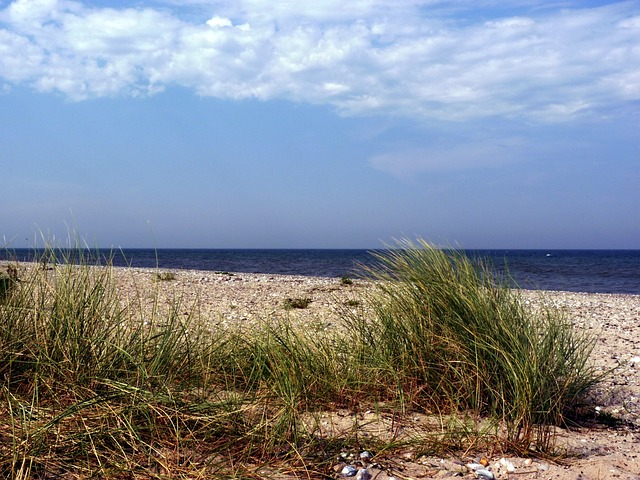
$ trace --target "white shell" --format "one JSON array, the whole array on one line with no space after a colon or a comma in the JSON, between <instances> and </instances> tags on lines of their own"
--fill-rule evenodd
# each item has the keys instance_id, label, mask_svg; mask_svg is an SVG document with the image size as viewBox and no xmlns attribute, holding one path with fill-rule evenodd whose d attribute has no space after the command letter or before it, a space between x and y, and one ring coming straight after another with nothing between
<instances>
[{"instance_id":1,"label":"white shell","mask_svg":"<svg viewBox=\"0 0 640 480\"><path fill-rule=\"evenodd\" d=\"M484 469L478 469L474 471L474 472L477 478L479 478L485 480L491 480L495 479L495 477L493 473L488 470Z\"/></svg>"}]
</instances>

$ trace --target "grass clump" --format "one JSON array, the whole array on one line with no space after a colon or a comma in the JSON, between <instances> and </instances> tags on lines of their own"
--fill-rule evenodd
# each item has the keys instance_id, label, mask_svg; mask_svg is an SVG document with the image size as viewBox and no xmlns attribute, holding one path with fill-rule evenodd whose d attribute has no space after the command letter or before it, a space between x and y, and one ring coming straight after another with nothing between
<instances>
[{"instance_id":1,"label":"grass clump","mask_svg":"<svg viewBox=\"0 0 640 480\"><path fill-rule=\"evenodd\" d=\"M341 285L345 285L346 286L351 285L353 284L353 280L347 275L343 275L340 279L340 281Z\"/></svg>"},{"instance_id":2,"label":"grass clump","mask_svg":"<svg viewBox=\"0 0 640 480\"><path fill-rule=\"evenodd\" d=\"M405 407L450 414L468 412L497 420L506 431L503 438L508 447L526 451L533 447L541 449L549 448L551 431L549 426L562 424L565 413L572 409L581 395L599 379L588 361L595 340L574 330L568 319L560 311L548 309L536 314L524 307L518 292L500 283L487 264L472 261L459 251L438 249L423 241L416 243L402 241L397 247L376 254L378 265L366 271L377 284L377 290L369 298L373 318L352 318L352 326L357 335L361 359L380 375L379 382L386 382L391 395L401 399Z\"/></svg>"},{"instance_id":3,"label":"grass clump","mask_svg":"<svg viewBox=\"0 0 640 480\"><path fill-rule=\"evenodd\" d=\"M160 272L156 273L156 280L161 281L173 281L177 279L177 276L175 272L171 272L167 271L168 272Z\"/></svg>"},{"instance_id":4,"label":"grass clump","mask_svg":"<svg viewBox=\"0 0 640 480\"><path fill-rule=\"evenodd\" d=\"M52 256L24 266L19 280L0 304L0 431L0 477L5 478L38 478L64 476L71 478L212 478L258 476L254 471L272 461L274 473L285 461L309 471L301 449L319 445L313 422L305 418L320 409L332 407L353 377L344 374L346 355L338 355L339 343L329 335L313 339L314 332L297 330L286 323L265 322L256 326L214 327L198 314L198 305L185 305L178 296L161 305L159 292L137 292L126 301L120 293L111 264L99 265L86 250L50 250L42 254ZM328 456L314 457L314 471L325 469ZM37 267L45 262L50 268Z\"/></svg>"},{"instance_id":5,"label":"grass clump","mask_svg":"<svg viewBox=\"0 0 640 480\"><path fill-rule=\"evenodd\" d=\"M83 250L68 252L47 250L42 255L55 255L56 262L46 260L53 268L45 270L25 265L20 281L0 305L0 416L6 428L2 428L3 441L0 447L0 475L4 478L26 478L71 473L79 477L97 475L101 477L148 468L150 459L158 457L158 450L180 448L182 439L199 430L199 420L188 410L194 407L183 400L188 392L202 385L204 366L216 345L214 336L203 337L203 330L191 315L184 317L179 299L162 314L152 307L148 315L138 315L142 310L123 303L114 284L113 269L109 266L98 266Z\"/></svg>"},{"instance_id":6,"label":"grass clump","mask_svg":"<svg viewBox=\"0 0 640 480\"><path fill-rule=\"evenodd\" d=\"M290 309L305 309L311 304L312 300L308 297L299 297L294 298L286 298L283 303L285 309L289 310Z\"/></svg>"}]
</instances>

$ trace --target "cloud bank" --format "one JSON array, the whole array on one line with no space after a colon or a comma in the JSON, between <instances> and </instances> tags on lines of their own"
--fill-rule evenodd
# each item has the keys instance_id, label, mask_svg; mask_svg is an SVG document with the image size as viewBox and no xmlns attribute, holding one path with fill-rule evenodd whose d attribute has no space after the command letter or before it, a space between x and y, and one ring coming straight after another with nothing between
<instances>
[{"instance_id":1,"label":"cloud bank","mask_svg":"<svg viewBox=\"0 0 640 480\"><path fill-rule=\"evenodd\" d=\"M5 91L19 84L43 92L57 92L73 100L115 96L149 96L175 86L190 89L197 94L225 99L277 99L328 105L345 115L389 114L428 120L462 121L496 116L546 122L564 121L582 115L601 116L629 102L640 100L640 5L636 2L613 3L595 8L557 8L538 1L533 8L524 3L506 12L494 5L491 17L453 2L446 10L438 1L400 0L392 4L381 0L360 0L348 3L329 0L324 2L245 0L234 2L156 4L152 7L105 8L68 0L15 0L0 10L0 88Z\"/></svg>"}]
</instances>

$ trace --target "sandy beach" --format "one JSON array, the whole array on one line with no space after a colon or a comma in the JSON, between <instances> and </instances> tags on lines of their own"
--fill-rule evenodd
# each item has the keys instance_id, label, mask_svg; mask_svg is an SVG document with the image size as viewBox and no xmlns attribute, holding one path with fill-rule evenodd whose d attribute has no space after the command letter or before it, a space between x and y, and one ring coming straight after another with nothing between
<instances>
[{"instance_id":1,"label":"sandy beach","mask_svg":"<svg viewBox=\"0 0 640 480\"><path fill-rule=\"evenodd\" d=\"M593 417L616 418L616 426L609 426L602 422L569 429L558 429L558 446L568 454L557 461L508 458L515 468L514 472L507 472L500 463L501 457L489 458L495 478L584 479L640 479L640 341L637 333L640 326L640 295L595 294L542 291L522 291L523 300L534 309L546 302L565 311L576 327L594 335L596 339L593 361L599 370L612 372L593 393ZM247 323L283 318L321 330L338 326L345 307L356 307L363 292L372 286L365 281L355 280L350 284L343 284L340 279L312 277L179 270L159 272L173 274L174 279L157 282L158 269L115 268L115 280L123 296L143 294L143 301L152 301L152 292L159 288L161 297L182 299L185 315L197 299L201 315L214 325L223 326L238 322ZM445 459L416 457L411 451L391 461L395 478L421 478L454 476L459 466L454 458ZM311 302L305 309L286 309L286 299L308 298ZM376 478L382 480L390 476L380 469Z\"/></svg>"}]
</instances>

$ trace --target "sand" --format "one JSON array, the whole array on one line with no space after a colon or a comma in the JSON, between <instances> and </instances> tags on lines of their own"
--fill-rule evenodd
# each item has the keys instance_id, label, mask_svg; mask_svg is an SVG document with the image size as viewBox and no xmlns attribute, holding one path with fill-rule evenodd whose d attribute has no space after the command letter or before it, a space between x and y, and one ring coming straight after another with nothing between
<instances>
[{"instance_id":1,"label":"sand","mask_svg":"<svg viewBox=\"0 0 640 480\"><path fill-rule=\"evenodd\" d=\"M509 458L499 462L503 457L486 454L495 478L544 479L640 479L640 339L640 295L590 294L586 293L523 291L522 295L531 308L538 308L544 301L566 311L576 327L592 333L598 338L593 355L594 364L602 371L614 370L593 393L594 417L617 418L618 424L612 427L596 421L587 428L558 429L558 446L568 454L563 460ZM346 305L354 304L370 285L358 279L345 286L340 279L295 276L174 270L175 279L158 283L156 278L158 271L149 269L117 269L116 277L123 294L134 292L151 292L159 285L162 296L182 298L187 313L189 304L198 299L201 311L213 324L223 326L238 322L251 323L270 318L284 318L319 329L331 328L340 324L340 315ZM387 459L383 469L372 469L376 480L384 480L393 476L398 479L461 476L457 458L416 457L410 450L394 459ZM308 297L311 301L306 309L284 309L285 300ZM514 472L507 472L504 465L507 459L514 465ZM474 478L462 467L465 477Z\"/></svg>"}]
</instances>

